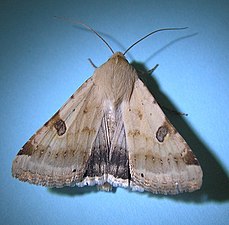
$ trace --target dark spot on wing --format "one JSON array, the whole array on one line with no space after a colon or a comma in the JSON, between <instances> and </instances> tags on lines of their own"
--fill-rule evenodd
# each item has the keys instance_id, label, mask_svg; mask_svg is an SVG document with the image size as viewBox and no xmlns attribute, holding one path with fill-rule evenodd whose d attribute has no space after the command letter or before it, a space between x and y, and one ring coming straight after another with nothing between
<instances>
[{"instance_id":1,"label":"dark spot on wing","mask_svg":"<svg viewBox=\"0 0 229 225\"><path fill-rule=\"evenodd\" d=\"M60 119L56 121L54 125L55 129L57 130L57 134L60 136L64 134L66 131L66 126L65 122L61 119Z\"/></svg>"},{"instance_id":2,"label":"dark spot on wing","mask_svg":"<svg viewBox=\"0 0 229 225\"><path fill-rule=\"evenodd\" d=\"M159 142L163 142L165 137L168 133L168 129L166 125L162 125L164 126L159 127L156 133L156 137Z\"/></svg>"}]
</instances>

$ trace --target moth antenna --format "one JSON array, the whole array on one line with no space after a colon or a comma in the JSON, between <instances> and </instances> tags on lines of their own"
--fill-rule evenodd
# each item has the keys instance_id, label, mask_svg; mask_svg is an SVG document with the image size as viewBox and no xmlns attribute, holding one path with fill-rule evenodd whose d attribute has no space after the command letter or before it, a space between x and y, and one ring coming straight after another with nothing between
<instances>
[{"instance_id":1,"label":"moth antenna","mask_svg":"<svg viewBox=\"0 0 229 225\"><path fill-rule=\"evenodd\" d=\"M89 61L92 66L96 69L97 67L89 57L88 59Z\"/></svg>"},{"instance_id":2,"label":"moth antenna","mask_svg":"<svg viewBox=\"0 0 229 225\"><path fill-rule=\"evenodd\" d=\"M161 31L172 30L179 30L186 29L189 27L185 27L183 28L165 28L159 29L155 31L151 32L140 39L134 43L129 47L128 47L124 53L122 54L124 55L133 47L140 42L148 37L153 34Z\"/></svg>"},{"instance_id":3,"label":"moth antenna","mask_svg":"<svg viewBox=\"0 0 229 225\"><path fill-rule=\"evenodd\" d=\"M91 27L84 23L80 21L75 21L67 18L54 16L55 18L65 20L75 24L79 24L90 30L98 36L105 44L110 50L112 53L113 55L114 53L114 51L105 39L97 32Z\"/></svg>"}]
</instances>

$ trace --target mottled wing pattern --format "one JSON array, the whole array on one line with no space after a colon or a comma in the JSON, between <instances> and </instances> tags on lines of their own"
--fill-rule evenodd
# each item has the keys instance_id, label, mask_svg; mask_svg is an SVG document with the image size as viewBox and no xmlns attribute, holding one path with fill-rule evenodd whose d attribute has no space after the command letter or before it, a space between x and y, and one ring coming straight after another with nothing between
<instances>
[{"instance_id":1,"label":"mottled wing pattern","mask_svg":"<svg viewBox=\"0 0 229 225\"><path fill-rule=\"evenodd\" d=\"M38 130L22 148L18 153L13 163L12 170L13 176L18 178L23 181L27 181L31 183L54 187L70 186L83 181L88 159L89 159L92 147L101 123L103 112L101 100L97 95L98 91L92 77L85 82L71 97L64 105L42 128Z\"/></svg>"},{"instance_id":2,"label":"mottled wing pattern","mask_svg":"<svg viewBox=\"0 0 229 225\"><path fill-rule=\"evenodd\" d=\"M139 78L135 83L135 85L129 102L125 102L124 111L124 123L126 134L127 148L129 152L129 161L131 180L130 184L131 188L142 191L145 190L155 193L168 194L175 194L186 191L193 191L200 188L202 181L202 171L197 159L187 144L181 136L169 122L152 95Z\"/></svg>"}]
</instances>

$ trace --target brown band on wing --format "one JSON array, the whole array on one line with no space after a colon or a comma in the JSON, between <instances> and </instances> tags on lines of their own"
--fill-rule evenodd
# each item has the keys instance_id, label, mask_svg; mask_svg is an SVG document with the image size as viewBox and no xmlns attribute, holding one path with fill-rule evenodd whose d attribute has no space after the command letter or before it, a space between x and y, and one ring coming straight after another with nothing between
<instances>
[{"instance_id":1,"label":"brown band on wing","mask_svg":"<svg viewBox=\"0 0 229 225\"><path fill-rule=\"evenodd\" d=\"M33 154L34 150L34 148L32 144L31 145L31 140L29 140L29 141L25 143L25 144L18 153L17 155L26 155L31 156Z\"/></svg>"},{"instance_id":2,"label":"brown band on wing","mask_svg":"<svg viewBox=\"0 0 229 225\"><path fill-rule=\"evenodd\" d=\"M191 150L188 150L186 154L184 155L183 159L186 165L199 165L199 163L196 157Z\"/></svg>"}]
</instances>

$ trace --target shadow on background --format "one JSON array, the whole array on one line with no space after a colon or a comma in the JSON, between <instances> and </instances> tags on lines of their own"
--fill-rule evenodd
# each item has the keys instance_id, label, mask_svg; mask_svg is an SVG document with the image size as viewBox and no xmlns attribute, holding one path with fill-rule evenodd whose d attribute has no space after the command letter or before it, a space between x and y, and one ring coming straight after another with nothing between
<instances>
[{"instance_id":1,"label":"shadow on background","mask_svg":"<svg viewBox=\"0 0 229 225\"><path fill-rule=\"evenodd\" d=\"M67 196L79 196L92 193L100 192L97 187L98 186L90 186L80 187L74 186L76 187L71 187L55 188L48 188L48 191L51 193ZM113 187L111 192L110 190L109 194L110 193L115 193L117 189L118 188Z\"/></svg>"},{"instance_id":2,"label":"shadow on background","mask_svg":"<svg viewBox=\"0 0 229 225\"><path fill-rule=\"evenodd\" d=\"M203 171L203 184L201 189L192 193L184 193L177 195L172 196L158 195L153 194L148 192L140 193L141 194L146 194L150 197L165 198L169 198L175 200L187 202L192 202L201 203L205 202L212 201L224 202L229 200L229 180L226 172L220 163L214 155L209 147L206 146L188 125L185 121L183 117L171 112L167 110L163 110L167 117L180 134L182 135L188 144L191 148L198 159ZM169 99L169 98L162 93L157 83L152 75L148 74L147 70L143 63L132 62L132 65L139 71L141 71L139 75L140 78L144 83L160 105L175 111L178 111L173 103ZM52 193L71 196L88 194L89 193L94 193L98 192L97 187L87 187L89 186L81 188L75 187L53 188L48 190ZM159 50L154 54L147 59L147 61L163 50L176 42L196 35L197 33L179 38L169 43ZM120 43L116 41L121 48L124 48ZM116 193L116 188L114 188L112 192ZM80 29L85 30L85 27ZM103 34L107 37L109 35Z\"/></svg>"}]
</instances>

